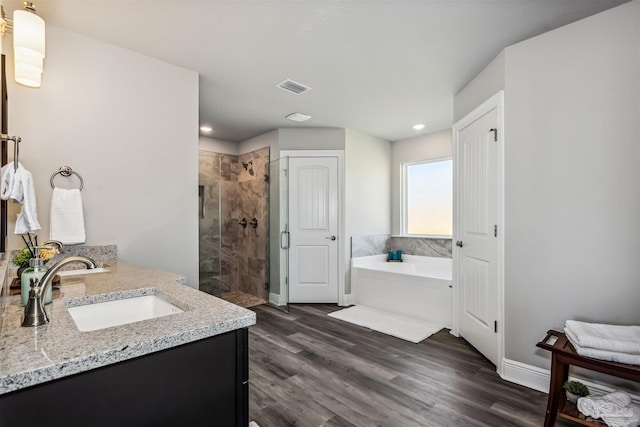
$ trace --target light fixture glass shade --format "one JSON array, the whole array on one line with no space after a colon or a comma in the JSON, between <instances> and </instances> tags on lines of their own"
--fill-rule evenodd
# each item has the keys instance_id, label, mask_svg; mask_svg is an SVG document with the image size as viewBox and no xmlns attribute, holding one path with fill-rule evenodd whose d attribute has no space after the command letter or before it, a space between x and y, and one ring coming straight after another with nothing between
<instances>
[{"instance_id":1,"label":"light fixture glass shade","mask_svg":"<svg viewBox=\"0 0 640 427\"><path fill-rule=\"evenodd\" d=\"M32 87L39 87L41 84L41 75L43 71L43 60L45 56L45 23L43 19L34 13L22 10L15 10L13 17L13 35L15 63L15 81L21 84Z\"/></svg>"},{"instance_id":2,"label":"light fixture glass shade","mask_svg":"<svg viewBox=\"0 0 640 427\"><path fill-rule=\"evenodd\" d=\"M21 84L30 87L41 87L41 77L43 69L43 59L33 55L26 54L23 52L15 52L15 81Z\"/></svg>"}]
</instances>

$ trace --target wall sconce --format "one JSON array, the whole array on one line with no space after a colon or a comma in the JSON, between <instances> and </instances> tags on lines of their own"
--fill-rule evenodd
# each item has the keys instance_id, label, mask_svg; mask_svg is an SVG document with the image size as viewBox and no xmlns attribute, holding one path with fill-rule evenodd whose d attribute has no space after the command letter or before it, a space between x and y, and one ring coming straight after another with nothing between
<instances>
[{"instance_id":1,"label":"wall sconce","mask_svg":"<svg viewBox=\"0 0 640 427\"><path fill-rule=\"evenodd\" d=\"M3 36L7 30L13 31L13 37L15 72L15 79L17 83L30 87L40 87L43 69L43 63L45 56L45 23L43 19L37 15L34 4L29 2L24 2L24 10L18 10L14 11L12 20L7 18L3 8L1 9L0 24L0 29Z\"/></svg>"}]
</instances>

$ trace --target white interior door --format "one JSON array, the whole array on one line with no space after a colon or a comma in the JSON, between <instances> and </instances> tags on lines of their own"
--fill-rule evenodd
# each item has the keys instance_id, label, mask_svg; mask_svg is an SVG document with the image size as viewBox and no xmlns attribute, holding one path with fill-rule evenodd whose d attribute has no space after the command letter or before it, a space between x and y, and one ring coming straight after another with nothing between
<instances>
[{"instance_id":1,"label":"white interior door","mask_svg":"<svg viewBox=\"0 0 640 427\"><path fill-rule=\"evenodd\" d=\"M302 158L291 157L289 161L289 221L290 227L289 274L289 302L294 303L321 302L338 303L338 162L336 157L324 157Z\"/></svg>"},{"instance_id":2,"label":"white interior door","mask_svg":"<svg viewBox=\"0 0 640 427\"><path fill-rule=\"evenodd\" d=\"M459 333L495 365L499 367L499 337L498 333L499 305L498 284L499 268L498 257L499 241L497 237L499 220L498 182L498 112L496 107L482 113L467 125L458 130L456 140L457 166L456 171L457 175L456 256L457 263L456 280L458 288L458 319Z\"/></svg>"}]
</instances>

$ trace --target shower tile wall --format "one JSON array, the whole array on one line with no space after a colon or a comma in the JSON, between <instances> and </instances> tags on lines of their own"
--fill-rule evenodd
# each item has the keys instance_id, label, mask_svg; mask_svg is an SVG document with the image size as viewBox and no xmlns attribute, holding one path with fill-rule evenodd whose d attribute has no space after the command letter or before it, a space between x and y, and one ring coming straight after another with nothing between
<instances>
[{"instance_id":1,"label":"shower tile wall","mask_svg":"<svg viewBox=\"0 0 640 427\"><path fill-rule=\"evenodd\" d=\"M238 181L239 207L238 220L246 219L248 224L246 228L237 227L239 290L256 296L268 301L268 290L266 284L268 282L267 249L269 231L268 224L268 176L269 148L263 148L240 156L238 160ZM255 229L250 224L254 218L258 221Z\"/></svg>"},{"instance_id":2,"label":"shower tile wall","mask_svg":"<svg viewBox=\"0 0 640 427\"><path fill-rule=\"evenodd\" d=\"M221 155L221 198L222 202L221 211L221 219L222 223L221 232L222 237L221 244L221 281L224 285L221 291L224 292L236 291L239 289L238 270L238 242L237 235L239 227L239 200L238 196L239 192L238 177L239 177L238 160L238 156L230 155Z\"/></svg>"}]
</instances>

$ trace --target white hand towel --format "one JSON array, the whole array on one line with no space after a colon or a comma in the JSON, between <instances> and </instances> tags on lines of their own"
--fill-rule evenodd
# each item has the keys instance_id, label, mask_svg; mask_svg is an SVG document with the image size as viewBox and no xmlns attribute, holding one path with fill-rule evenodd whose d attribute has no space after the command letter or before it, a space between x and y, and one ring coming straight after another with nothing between
<instances>
[{"instance_id":1,"label":"white hand towel","mask_svg":"<svg viewBox=\"0 0 640 427\"><path fill-rule=\"evenodd\" d=\"M0 172L1 179L0 184L0 199L5 200L9 200L10 196L13 191L15 182L15 170L13 162L3 166Z\"/></svg>"},{"instance_id":2,"label":"white hand towel","mask_svg":"<svg viewBox=\"0 0 640 427\"><path fill-rule=\"evenodd\" d=\"M22 204L24 197L24 190L22 180L23 173L22 172L27 170L19 163L16 169L13 162L12 162L2 167L0 174L1 174L0 193L0 199L5 200L9 200L16 203Z\"/></svg>"},{"instance_id":3,"label":"white hand towel","mask_svg":"<svg viewBox=\"0 0 640 427\"><path fill-rule=\"evenodd\" d=\"M578 399L577 406L579 411L585 415L595 418L601 418L606 415L630 416L634 414L631 409L626 405L622 406L609 399L609 395L603 395L605 396L593 397L582 397Z\"/></svg>"},{"instance_id":4,"label":"white hand towel","mask_svg":"<svg viewBox=\"0 0 640 427\"><path fill-rule=\"evenodd\" d=\"M55 187L53 191L51 203L50 222L50 239L60 241L64 244L77 244L85 242L85 232L83 211L81 194L79 189L64 189Z\"/></svg>"},{"instance_id":5,"label":"white hand towel","mask_svg":"<svg viewBox=\"0 0 640 427\"><path fill-rule=\"evenodd\" d=\"M602 416L603 421L610 427L637 427L640 423L640 408L635 405L631 405L627 408L625 408L628 412L625 414L606 414Z\"/></svg>"},{"instance_id":6,"label":"white hand towel","mask_svg":"<svg viewBox=\"0 0 640 427\"><path fill-rule=\"evenodd\" d=\"M18 200L22 205L21 210L17 218L15 228L15 234L24 234L30 232L36 231L41 229L38 218L37 211L37 205L35 191L32 174L20 165L16 174L16 182L20 181L21 194L22 200Z\"/></svg>"}]
</instances>

